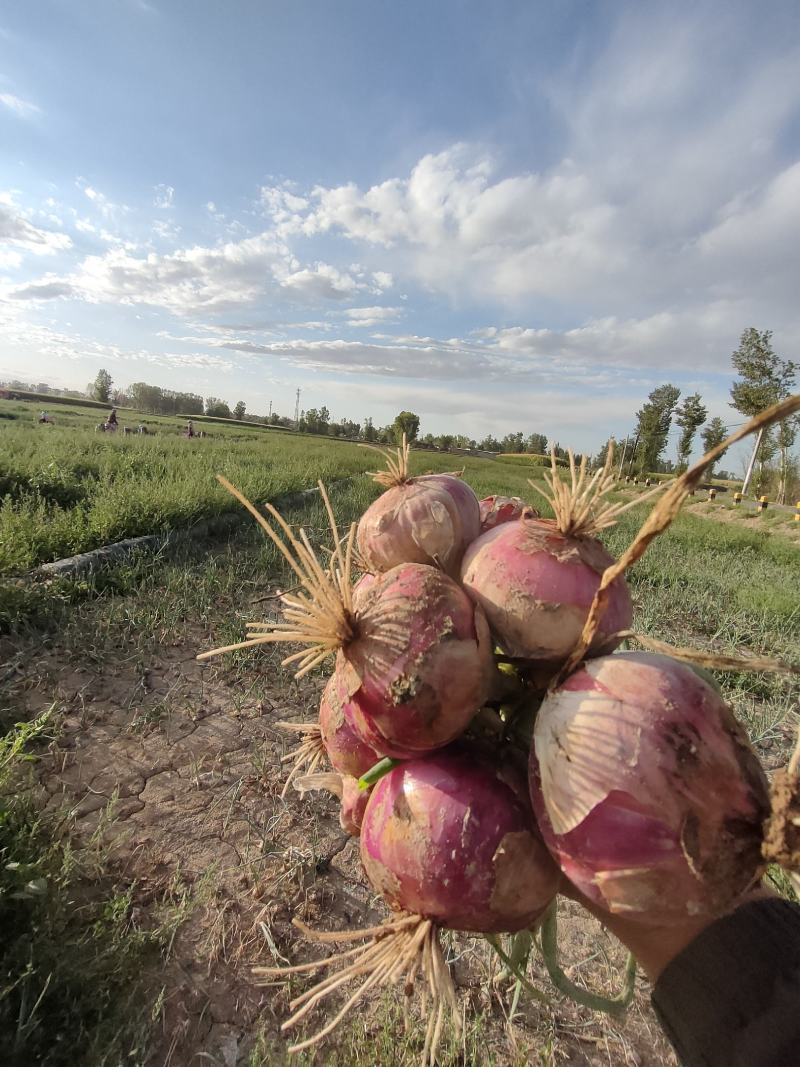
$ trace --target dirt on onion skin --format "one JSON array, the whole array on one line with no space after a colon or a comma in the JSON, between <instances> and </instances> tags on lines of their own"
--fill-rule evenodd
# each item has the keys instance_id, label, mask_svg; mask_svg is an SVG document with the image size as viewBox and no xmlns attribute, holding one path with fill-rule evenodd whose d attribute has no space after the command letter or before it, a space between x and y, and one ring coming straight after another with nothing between
<instances>
[{"instance_id":1,"label":"dirt on onion skin","mask_svg":"<svg viewBox=\"0 0 800 1067\"><path fill-rule=\"evenodd\" d=\"M762 849L762 855L767 862L774 862L789 870L800 871L800 778L790 774L785 768L775 772L771 788L771 814L765 825L765 837Z\"/></svg>"}]
</instances>

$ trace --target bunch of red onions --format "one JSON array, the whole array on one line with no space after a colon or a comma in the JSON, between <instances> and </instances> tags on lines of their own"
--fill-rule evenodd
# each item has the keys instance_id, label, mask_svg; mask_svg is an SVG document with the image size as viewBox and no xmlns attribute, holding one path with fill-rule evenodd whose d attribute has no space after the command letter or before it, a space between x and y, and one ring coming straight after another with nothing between
<instances>
[{"instance_id":1,"label":"bunch of red onions","mask_svg":"<svg viewBox=\"0 0 800 1067\"><path fill-rule=\"evenodd\" d=\"M596 535L614 511L600 500L609 489L609 469L588 483L572 471L572 491L552 481L554 518L543 518L516 498L490 497L480 502L465 480L450 474L410 477L406 447L378 478L386 491L364 512L355 532L363 577L351 588L352 531L347 554L338 548L327 578L288 532L291 552L281 547L305 586L304 597L286 597L286 621L249 640L305 641L312 650L288 657L306 671L335 652L335 668L321 699L318 742L334 771L297 780L300 789L327 788L342 799L342 826L360 837L361 860L370 884L397 916L386 929L396 940L394 965L372 945L351 974L367 974L372 952L391 980L417 975L420 951L442 979L435 949L427 941L437 927L491 935L533 928L555 897L562 873L599 909L666 922L678 916L722 914L761 875L762 824L768 812L767 786L757 758L718 691L686 663L651 653L613 652L632 623L632 601L623 576L612 582L584 663L559 683L565 663L579 641L603 573L615 562ZM519 723L536 708L532 740L525 744Z\"/></svg>"}]
</instances>

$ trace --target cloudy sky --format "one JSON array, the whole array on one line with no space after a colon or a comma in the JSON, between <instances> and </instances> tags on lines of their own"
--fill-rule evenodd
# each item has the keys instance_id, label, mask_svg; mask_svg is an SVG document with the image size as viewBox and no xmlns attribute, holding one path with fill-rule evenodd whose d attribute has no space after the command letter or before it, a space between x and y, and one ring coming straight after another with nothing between
<instances>
[{"instance_id":1,"label":"cloudy sky","mask_svg":"<svg viewBox=\"0 0 800 1067\"><path fill-rule=\"evenodd\" d=\"M235 0L29 0L0 8L0 374L81 387L105 366L120 385L140 380L246 402L250 411L292 413L298 386L304 407L327 405L334 415L388 422L401 407L420 412L424 432L541 431L584 449L631 428L637 405L665 379L706 396L712 413L737 421L727 405L731 354L744 327L772 328L781 354L797 355L800 234L800 6L796 1L680 3L567 0L384 0Z\"/></svg>"}]
</instances>

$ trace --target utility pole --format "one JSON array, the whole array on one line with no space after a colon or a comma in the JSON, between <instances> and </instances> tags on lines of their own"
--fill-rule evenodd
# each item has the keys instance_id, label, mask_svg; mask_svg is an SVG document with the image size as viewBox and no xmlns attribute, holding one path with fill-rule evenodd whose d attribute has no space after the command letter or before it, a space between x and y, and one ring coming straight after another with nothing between
<instances>
[{"instance_id":1,"label":"utility pole","mask_svg":"<svg viewBox=\"0 0 800 1067\"><path fill-rule=\"evenodd\" d=\"M639 433L637 432L633 445L629 462L629 474L633 473L632 472L634 459L638 445L639 439Z\"/></svg>"},{"instance_id":2,"label":"utility pole","mask_svg":"<svg viewBox=\"0 0 800 1067\"><path fill-rule=\"evenodd\" d=\"M762 439L764 431L763 426L758 433L742 487L742 495L746 494L752 476L753 470L758 452Z\"/></svg>"},{"instance_id":3,"label":"utility pole","mask_svg":"<svg viewBox=\"0 0 800 1067\"><path fill-rule=\"evenodd\" d=\"M272 411L273 403L270 399L269 406L269 416L271 419L272 415Z\"/></svg>"},{"instance_id":4,"label":"utility pole","mask_svg":"<svg viewBox=\"0 0 800 1067\"><path fill-rule=\"evenodd\" d=\"M296 400L294 420L295 424L295 428L297 429L299 424L300 402L301 391L299 387L296 392Z\"/></svg>"},{"instance_id":5,"label":"utility pole","mask_svg":"<svg viewBox=\"0 0 800 1067\"><path fill-rule=\"evenodd\" d=\"M617 478L621 478L623 467L628 445L628 436L626 436L622 453L619 466Z\"/></svg>"}]
</instances>

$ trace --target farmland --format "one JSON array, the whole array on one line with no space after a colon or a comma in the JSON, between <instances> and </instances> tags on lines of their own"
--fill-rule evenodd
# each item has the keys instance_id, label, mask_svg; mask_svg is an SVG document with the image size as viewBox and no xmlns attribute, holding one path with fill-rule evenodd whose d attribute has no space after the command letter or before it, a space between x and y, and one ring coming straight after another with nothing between
<instances>
[{"instance_id":1,"label":"farmland","mask_svg":"<svg viewBox=\"0 0 800 1067\"><path fill-rule=\"evenodd\" d=\"M323 676L317 672L297 683L279 665L279 652L235 653L201 668L194 653L241 637L247 618L276 615L274 593L290 581L275 549L246 521L219 536L182 542L169 554L131 559L88 580L31 581L22 575L41 562L137 534L178 528L231 511L232 502L213 479L217 470L262 502L326 479L341 528L355 520L378 490L362 473L375 467L377 456L354 445L249 428L219 426L199 442L179 438L177 420L150 420L159 433L147 438L106 438L93 432L96 413L60 411L56 427L34 426L31 406L9 403L14 419L0 420L4 504L0 519L0 557L5 578L0 713L7 736L0 763L18 791L0 828L2 847L23 865L1 875L6 922L22 932L5 946L4 971L14 986L0 1001L0 1031L11 1033L19 1062L75 1063L74 1046L84 1050L84 1063L190 1063L199 1055L252 1067L285 1062L279 1026L289 996L279 987L255 984L252 965L307 958L307 949L289 922L295 914L319 926L377 921L383 914L359 872L355 844L340 835L333 801L280 797L281 758L292 744L276 723L313 717ZM686 514L651 548L630 575L639 628L676 644L795 658L800 628L798 548L779 536ZM447 1057L449 1064L673 1064L649 1008L644 982L625 1021L609 1021L554 996L548 1005L524 1000L516 1010L480 940L463 937L450 945L459 991L468 1007L466 1035ZM785 762L800 688L794 680L758 673L719 676L727 697L749 730L769 770ZM404 1036L396 1004L388 998L360 1011L327 1048L324 1063L394 1064L418 1051L413 1032ZM613 940L567 902L562 905L565 959L573 979L610 994L620 985L623 957ZM465 477L479 494L520 494L539 506L526 481L533 473L522 464L465 459ZM286 515L326 543L323 508L312 498ZM643 516L637 508L604 536L614 554L629 543ZM416 470L444 470L463 465L460 456L415 454ZM545 971L535 963L532 979L544 989Z\"/></svg>"}]
</instances>

